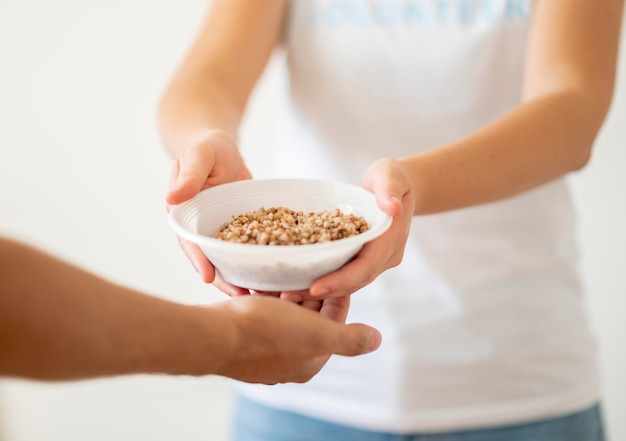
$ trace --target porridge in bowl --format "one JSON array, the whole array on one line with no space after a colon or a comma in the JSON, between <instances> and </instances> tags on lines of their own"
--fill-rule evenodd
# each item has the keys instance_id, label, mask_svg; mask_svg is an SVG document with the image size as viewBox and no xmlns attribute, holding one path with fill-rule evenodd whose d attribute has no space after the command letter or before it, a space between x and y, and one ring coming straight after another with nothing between
<instances>
[{"instance_id":1,"label":"porridge in bowl","mask_svg":"<svg viewBox=\"0 0 626 441\"><path fill-rule=\"evenodd\" d=\"M367 222L363 217L352 214L345 214L339 209L311 212L296 211L280 206L267 209L262 208L233 217L232 221L224 225L214 237L222 240L239 243L266 245L299 245L312 244L333 241L357 235L369 229Z\"/></svg>"}]
</instances>

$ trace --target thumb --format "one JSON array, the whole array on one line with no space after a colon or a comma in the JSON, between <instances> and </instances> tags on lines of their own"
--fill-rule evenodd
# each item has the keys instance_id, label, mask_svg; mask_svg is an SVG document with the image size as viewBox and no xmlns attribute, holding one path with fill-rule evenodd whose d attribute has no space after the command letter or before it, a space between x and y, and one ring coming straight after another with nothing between
<instances>
[{"instance_id":1,"label":"thumb","mask_svg":"<svg viewBox=\"0 0 626 441\"><path fill-rule=\"evenodd\" d=\"M169 204L174 205L181 203L197 195L204 186L214 164L214 156L211 149L191 148L180 155L177 159L173 167L171 186L166 196L166 200Z\"/></svg>"},{"instance_id":2,"label":"thumb","mask_svg":"<svg viewBox=\"0 0 626 441\"><path fill-rule=\"evenodd\" d=\"M401 213L403 208L402 199L409 190L404 180L400 178L401 172L398 168L398 162L390 158L383 158L376 161L369 167L364 176L362 182L362 186L374 193L378 205L383 211L392 216L395 216Z\"/></svg>"},{"instance_id":3,"label":"thumb","mask_svg":"<svg viewBox=\"0 0 626 441\"><path fill-rule=\"evenodd\" d=\"M347 317L350 303L350 296L342 296L323 300L322 306L319 314L336 322L337 332L334 331L335 327L333 325L333 338L328 340L335 342L334 348L331 348L332 352L339 355L352 356L360 355L368 353L378 349L382 341L382 337L379 331L369 326L362 324L354 324L344 325L345 321Z\"/></svg>"},{"instance_id":4,"label":"thumb","mask_svg":"<svg viewBox=\"0 0 626 441\"><path fill-rule=\"evenodd\" d=\"M350 324L343 326L343 330L340 336L339 342L339 347L335 353L339 355L350 356L354 356L366 354L374 351L379 348L382 342L382 336L378 330L369 326L362 324Z\"/></svg>"}]
</instances>

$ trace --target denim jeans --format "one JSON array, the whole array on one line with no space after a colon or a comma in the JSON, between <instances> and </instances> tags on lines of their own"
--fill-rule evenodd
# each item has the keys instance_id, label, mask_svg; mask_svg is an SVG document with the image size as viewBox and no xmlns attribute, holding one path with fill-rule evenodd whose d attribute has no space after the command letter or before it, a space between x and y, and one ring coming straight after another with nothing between
<instances>
[{"instance_id":1,"label":"denim jeans","mask_svg":"<svg viewBox=\"0 0 626 441\"><path fill-rule=\"evenodd\" d=\"M600 405L596 405L586 410L564 416L523 424L484 429L442 433L400 434L374 432L336 424L285 411L273 409L238 396L232 431L232 441L605 441Z\"/></svg>"}]
</instances>

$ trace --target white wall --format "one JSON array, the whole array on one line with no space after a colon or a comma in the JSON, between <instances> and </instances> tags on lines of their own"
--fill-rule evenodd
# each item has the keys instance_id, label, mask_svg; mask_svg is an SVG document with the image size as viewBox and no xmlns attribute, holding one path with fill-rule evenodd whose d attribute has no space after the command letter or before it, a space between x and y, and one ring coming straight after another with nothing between
<instances>
[{"instance_id":1,"label":"white wall","mask_svg":"<svg viewBox=\"0 0 626 441\"><path fill-rule=\"evenodd\" d=\"M609 431L614 441L626 440L626 421L624 414L626 407L626 347L624 341L626 334L626 321L623 316L626 306L626 177L625 171L626 163L626 26L624 26L617 90L610 114L597 140L592 159L586 168L571 178L574 195L580 214L580 231L582 259L582 270L588 294L590 317L594 325L602 354L602 372L604 379L605 409L607 413Z\"/></svg>"},{"instance_id":2,"label":"white wall","mask_svg":"<svg viewBox=\"0 0 626 441\"><path fill-rule=\"evenodd\" d=\"M211 302L222 297L215 290L200 283L183 256L167 226L163 201L170 160L161 148L153 124L157 98L172 69L187 46L207 6L205 0L174 2L95 0L87 2L75 0L0 0L0 232L9 233L40 245L102 275L157 295L189 303ZM141 376L62 384L44 384L6 380L0 384L0 439L5 441L152 440L225 440L231 399L231 382L220 378L178 378ZM600 138L591 166L572 179L581 214L582 247L585 253L583 268L589 290L590 311L602 346L608 421L614 440L626 439L626 423L621 414L626 407L626 356L622 348L626 325L622 317L626 291L626 235L622 229L626 222L626 177L621 169L626 163L626 52L614 107ZM256 93L243 131L243 147L258 175L264 175L263 151L271 145L272 102L270 95L274 75L270 69Z\"/></svg>"}]
</instances>

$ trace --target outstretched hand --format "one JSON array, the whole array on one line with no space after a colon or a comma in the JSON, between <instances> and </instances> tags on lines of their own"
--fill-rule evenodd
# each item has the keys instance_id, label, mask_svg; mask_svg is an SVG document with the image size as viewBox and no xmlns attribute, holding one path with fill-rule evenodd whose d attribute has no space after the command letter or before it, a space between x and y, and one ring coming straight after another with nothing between
<instances>
[{"instance_id":1,"label":"outstretched hand","mask_svg":"<svg viewBox=\"0 0 626 441\"><path fill-rule=\"evenodd\" d=\"M196 196L200 191L212 186L240 180L251 179L252 176L238 150L235 140L225 132L215 130L202 135L199 140L183 150L176 158L172 167L170 178L170 187L166 196L167 208L182 203ZM248 291L229 284L217 277L214 267L198 246L179 237L178 240L182 249L204 282L213 284L223 291L231 295L241 295Z\"/></svg>"},{"instance_id":2,"label":"outstretched hand","mask_svg":"<svg viewBox=\"0 0 626 441\"><path fill-rule=\"evenodd\" d=\"M306 308L269 296L245 296L212 305L220 310L221 317L226 317L232 325L225 330L224 337L229 340L231 349L215 373L246 382L271 384L290 382L304 383L320 371L332 354L347 356L354 356L368 353L380 347L382 337L378 331L363 324L344 324L346 319L349 307L349 296L315 302L316 308L311 301Z\"/></svg>"},{"instance_id":3,"label":"outstretched hand","mask_svg":"<svg viewBox=\"0 0 626 441\"><path fill-rule=\"evenodd\" d=\"M367 170L362 180L362 186L374 193L379 207L386 213L393 217L392 225L384 234L365 245L355 258L338 270L315 281L308 291L286 292L281 294L281 298L296 302L305 301L312 299L323 299L334 298L349 295L370 283L384 271L401 263L414 209L414 194L411 181L403 166L398 161L388 158L383 158L374 162Z\"/></svg>"}]
</instances>

